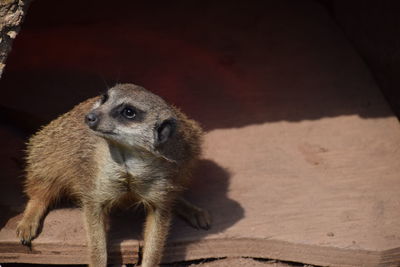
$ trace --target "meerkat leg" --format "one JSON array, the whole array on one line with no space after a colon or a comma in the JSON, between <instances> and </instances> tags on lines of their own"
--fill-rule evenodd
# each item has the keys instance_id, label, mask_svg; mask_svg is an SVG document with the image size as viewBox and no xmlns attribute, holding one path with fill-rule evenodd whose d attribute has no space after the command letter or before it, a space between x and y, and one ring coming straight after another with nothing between
<instances>
[{"instance_id":1,"label":"meerkat leg","mask_svg":"<svg viewBox=\"0 0 400 267\"><path fill-rule=\"evenodd\" d=\"M147 213L145 225L144 240L144 249L142 261L142 267L151 267L158 266L161 260L162 254L164 247L165 240L169 229L171 217L170 209L158 208L149 208Z\"/></svg>"},{"instance_id":2,"label":"meerkat leg","mask_svg":"<svg viewBox=\"0 0 400 267\"><path fill-rule=\"evenodd\" d=\"M36 237L38 233L38 231L41 221L45 214L50 204L51 199L42 197L44 198L33 198L28 201L26 208L24 212L22 220L18 223L17 230L16 228L17 235L21 241L22 244L27 245L31 243L32 239Z\"/></svg>"},{"instance_id":3,"label":"meerkat leg","mask_svg":"<svg viewBox=\"0 0 400 267\"><path fill-rule=\"evenodd\" d=\"M90 267L105 267L107 264L107 251L106 238L105 219L105 215L103 210L101 204L98 203L94 204L84 204L84 212L88 242L90 257Z\"/></svg>"},{"instance_id":4,"label":"meerkat leg","mask_svg":"<svg viewBox=\"0 0 400 267\"><path fill-rule=\"evenodd\" d=\"M188 223L188 224L197 229L201 228L206 230L210 229L211 225L211 216L208 211L205 210L200 208L189 202L182 197L179 197L176 201L174 208L174 212Z\"/></svg>"},{"instance_id":5,"label":"meerkat leg","mask_svg":"<svg viewBox=\"0 0 400 267\"><path fill-rule=\"evenodd\" d=\"M17 235L21 241L22 244L26 245L30 245L31 241L38 235L38 231L43 218L45 214L52 202L60 196L61 187L57 186L41 187L41 180L29 175L27 178L26 190L29 200L25 209L22 220L18 223L16 231Z\"/></svg>"}]
</instances>

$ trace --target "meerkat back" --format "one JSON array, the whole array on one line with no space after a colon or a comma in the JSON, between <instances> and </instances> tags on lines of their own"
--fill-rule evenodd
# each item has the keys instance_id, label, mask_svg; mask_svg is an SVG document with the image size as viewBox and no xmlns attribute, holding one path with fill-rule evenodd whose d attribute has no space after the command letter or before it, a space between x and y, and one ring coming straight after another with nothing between
<instances>
[{"instance_id":1,"label":"meerkat back","mask_svg":"<svg viewBox=\"0 0 400 267\"><path fill-rule=\"evenodd\" d=\"M95 165L91 162L93 151L97 137L88 131L84 123L84 117L95 101L94 97L78 105L69 112L54 120L30 138L27 147L25 192L31 201L26 208L24 219L19 224L17 233L23 243L27 245L36 235L40 219L44 214L49 206L55 202L61 197L66 196L71 196L78 199L83 190L82 185L87 185L91 183L90 179L93 175Z\"/></svg>"},{"instance_id":2,"label":"meerkat back","mask_svg":"<svg viewBox=\"0 0 400 267\"><path fill-rule=\"evenodd\" d=\"M30 138L27 148L27 179L26 190L35 185L28 183L32 180L34 183L38 183L42 186L49 185L59 186L58 190L62 190L76 182L94 175L89 173L93 171L92 156L96 142L99 138L88 130L84 123L84 116L93 104L96 99L90 99L73 108L71 111L61 116L43 128L36 134ZM57 188L52 188L52 190L57 190Z\"/></svg>"}]
</instances>

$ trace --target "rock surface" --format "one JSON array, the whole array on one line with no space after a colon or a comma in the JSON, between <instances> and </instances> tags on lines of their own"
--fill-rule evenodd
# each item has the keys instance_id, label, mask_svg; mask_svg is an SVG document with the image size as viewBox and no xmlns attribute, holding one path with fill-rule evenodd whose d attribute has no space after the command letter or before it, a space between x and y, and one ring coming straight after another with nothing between
<instances>
[{"instance_id":1,"label":"rock surface","mask_svg":"<svg viewBox=\"0 0 400 267\"><path fill-rule=\"evenodd\" d=\"M15 39L19 30L29 4L30 0L1 0L0 3L0 78L5 67L5 63L8 53L10 52L13 40Z\"/></svg>"}]
</instances>

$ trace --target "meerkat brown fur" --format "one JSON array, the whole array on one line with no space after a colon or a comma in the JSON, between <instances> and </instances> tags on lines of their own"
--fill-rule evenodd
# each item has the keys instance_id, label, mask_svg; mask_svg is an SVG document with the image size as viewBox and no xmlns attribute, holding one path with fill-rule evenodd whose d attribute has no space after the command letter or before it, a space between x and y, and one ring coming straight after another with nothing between
<instances>
[{"instance_id":1,"label":"meerkat brown fur","mask_svg":"<svg viewBox=\"0 0 400 267\"><path fill-rule=\"evenodd\" d=\"M174 211L194 227L208 229L211 219L207 212L189 203L179 195L187 183L192 168L199 156L201 148L202 130L196 122L189 119L176 108L169 105L162 99L141 87L131 84L119 84L112 88L104 95L90 99L78 105L43 128L30 139L27 148L27 162L25 191L29 198L23 217L17 227L17 235L23 244L29 244L37 235L39 226L49 206L62 196L68 196L76 199L82 208L86 226L91 267L106 266L107 260L105 223L110 210L115 205L143 204L146 209L146 217L144 229L144 248L142 260L142 267L157 266L160 261L170 222L171 214Z\"/></svg>"}]
</instances>

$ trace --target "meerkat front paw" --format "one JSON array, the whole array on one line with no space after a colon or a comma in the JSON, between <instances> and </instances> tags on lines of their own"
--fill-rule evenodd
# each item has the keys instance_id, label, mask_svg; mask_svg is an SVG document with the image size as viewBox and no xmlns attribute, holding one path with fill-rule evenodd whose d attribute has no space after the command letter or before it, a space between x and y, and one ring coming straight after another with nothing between
<instances>
[{"instance_id":1,"label":"meerkat front paw","mask_svg":"<svg viewBox=\"0 0 400 267\"><path fill-rule=\"evenodd\" d=\"M202 229L206 230L210 229L211 225L211 216L209 212L194 205L183 198L179 198L176 203L175 209L175 213L185 220L188 224L197 229Z\"/></svg>"},{"instance_id":2,"label":"meerkat front paw","mask_svg":"<svg viewBox=\"0 0 400 267\"><path fill-rule=\"evenodd\" d=\"M39 226L39 223L29 219L25 220L24 218L18 225L16 231L17 236L20 240L23 245L30 245L31 241L36 237Z\"/></svg>"},{"instance_id":3,"label":"meerkat front paw","mask_svg":"<svg viewBox=\"0 0 400 267\"><path fill-rule=\"evenodd\" d=\"M191 210L186 216L186 219L191 226L197 229L200 229L209 230L211 226L211 216L208 211L199 208Z\"/></svg>"}]
</instances>

